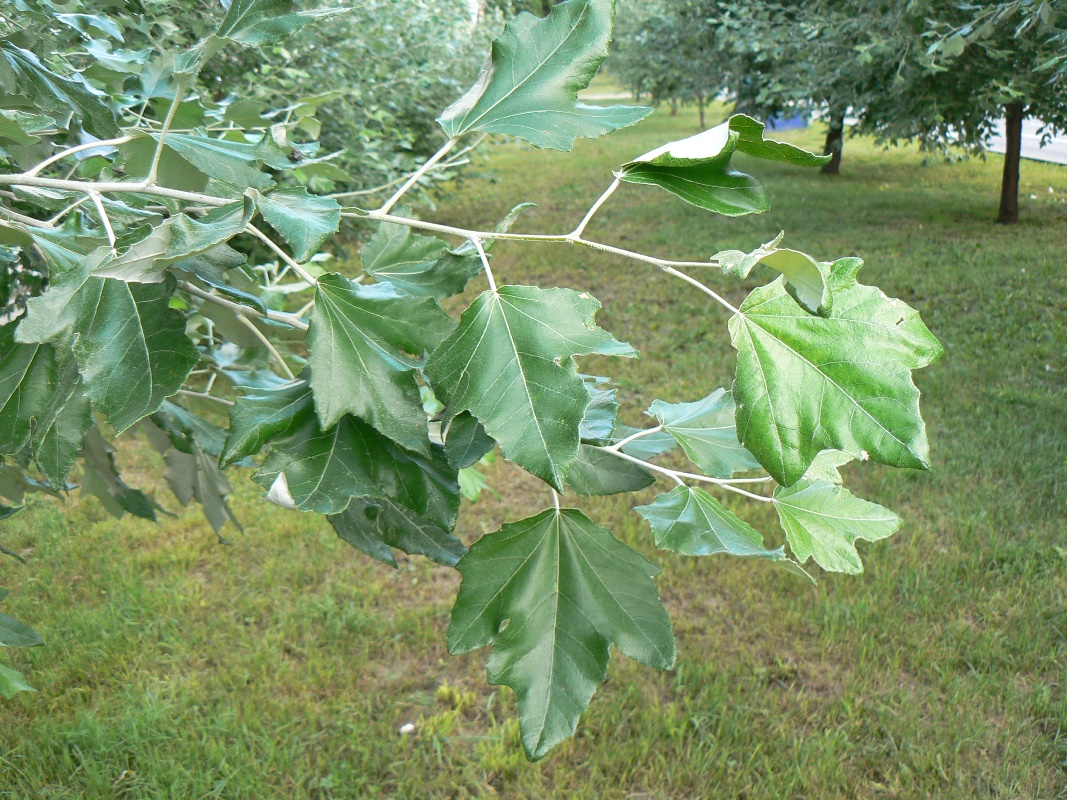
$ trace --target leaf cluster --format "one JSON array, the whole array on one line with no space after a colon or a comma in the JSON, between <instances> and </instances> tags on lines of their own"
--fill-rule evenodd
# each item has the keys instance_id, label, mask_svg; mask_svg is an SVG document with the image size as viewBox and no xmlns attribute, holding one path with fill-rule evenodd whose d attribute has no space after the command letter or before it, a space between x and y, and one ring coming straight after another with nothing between
<instances>
[{"instance_id":1,"label":"leaf cluster","mask_svg":"<svg viewBox=\"0 0 1067 800\"><path fill-rule=\"evenodd\" d=\"M122 479L112 438L143 435L166 463L165 481L179 504L198 502L217 535L239 522L229 507L227 468L248 468L270 501L293 513L321 513L345 542L393 567L399 551L458 569L463 578L448 634L453 653L491 646L489 680L515 689L526 754L538 759L572 733L606 672L611 646L654 668L671 669L676 656L670 621L656 588L657 567L560 497L637 493L664 477L673 486L634 510L648 521L657 548L684 556L755 557L807 579L806 562L841 573L862 570L856 542L887 537L901 525L895 514L847 492L838 467L855 460L926 469L929 450L912 373L940 356L941 347L911 307L857 281L859 258L822 261L780 246L781 236L752 252L726 251L696 262L673 262L587 239L585 225L616 190L662 191L713 214L733 216L767 211L769 199L758 179L737 169L734 156L814 168L826 159L766 136L763 124L746 115L618 164L608 190L569 234L512 234L521 203L490 232L421 221L400 201L461 144L492 133L557 151L641 121L651 108L591 104L577 98L610 53L614 0L567 0L542 19L525 13L505 26L472 86L436 116L447 141L380 204L341 205L352 196L327 194L335 158L297 134L313 132L318 102L306 101L272 117L242 100L216 100L199 90L198 77L233 47L280 47L332 12L280 0L232 0L223 16L191 45L159 62L110 50L83 71L57 56L47 61L3 38L0 49L12 55L0 182L0 246L42 280L24 283L0 327L0 490L12 514L27 492L94 494L110 512L154 519L166 506ZM655 399L647 411L656 424L636 430L620 423L618 389L580 369L585 356L637 357L637 350L596 325L599 301L579 289L497 284L493 243L503 240L594 248L662 270L731 312L728 334L738 357L733 383L684 403ZM489 487L476 465L497 452L543 482L547 510L466 544L457 534L461 503ZM709 269L742 279L758 268L774 275L736 308L693 275ZM337 264L323 249L346 218L374 227L355 265ZM722 494L774 506L785 544L770 544ZM73 24L112 36L121 23L99 14ZM14 644L38 644L31 631L1 620ZM0 672L0 693L22 688L17 677ZM54 27L66 22L42 5L37 10Z\"/></svg>"}]
</instances>

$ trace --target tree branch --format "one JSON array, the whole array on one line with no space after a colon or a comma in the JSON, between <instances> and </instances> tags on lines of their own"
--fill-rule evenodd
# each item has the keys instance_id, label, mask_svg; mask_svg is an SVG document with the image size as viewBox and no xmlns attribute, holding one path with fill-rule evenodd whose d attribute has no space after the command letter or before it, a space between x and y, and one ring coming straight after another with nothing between
<instances>
[{"instance_id":1,"label":"tree branch","mask_svg":"<svg viewBox=\"0 0 1067 800\"><path fill-rule=\"evenodd\" d=\"M393 196L386 201L379 210L383 213L388 213L405 193L457 144L458 138L450 139L414 173L410 177Z\"/></svg>"}]
</instances>

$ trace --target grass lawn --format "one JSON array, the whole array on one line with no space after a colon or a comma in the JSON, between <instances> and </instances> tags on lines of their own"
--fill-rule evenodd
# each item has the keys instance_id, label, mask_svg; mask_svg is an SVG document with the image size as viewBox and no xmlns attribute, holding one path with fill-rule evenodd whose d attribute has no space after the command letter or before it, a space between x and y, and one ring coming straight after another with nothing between
<instances>
[{"instance_id":1,"label":"grass lawn","mask_svg":"<svg viewBox=\"0 0 1067 800\"><path fill-rule=\"evenodd\" d=\"M1067 489L1067 168L1024 163L1021 225L994 227L1001 160L924 164L922 154L850 140L839 179L785 167L752 165L773 193L773 210L734 221L705 214L651 187L625 186L589 227L589 237L673 258L701 258L723 248L750 249L785 229L786 243L823 259L858 254L868 261L860 277L917 307L947 350L944 360L918 374L936 464L931 474L852 464L845 475L854 492L899 511L906 527L888 541L860 546L868 571L857 577L823 575L815 589L764 563L679 557L654 551L649 531L621 498L579 504L594 518L663 566L659 587L675 621L680 658L675 672L656 673L617 655L575 738L537 765L522 757L511 696L484 683L484 652L448 657L444 634L458 581L454 572L411 559L395 570L373 563L338 540L325 521L263 504L251 483L240 479L235 508L247 527L221 547L195 509L155 525L128 518L115 523L94 500L38 503L3 526L3 544L25 553L30 566L0 560L0 584L13 590L3 609L39 628L49 646L3 656L40 690L0 705L0 798L11 798L768 798L1050 798L1067 796L1067 539L1064 535ZM693 400L730 381L733 361L722 310L674 279L640 265L569 246L500 245L494 268L500 282L573 286L602 300L601 324L642 351L639 362L585 361L585 371L614 376L627 399L623 416L633 424L652 399ZM695 113L684 110L557 155L511 144L496 147L434 219L492 225L521 199L540 203L518 221L519 231L567 231L611 179L612 167L669 139L695 132ZM551 502L544 486L499 462L490 473L499 494L465 510L460 534L468 541ZM134 442L120 453L130 483L156 487L155 455ZM709 273L704 277L735 303L770 274L759 271L744 285ZM781 534L767 509L730 504L776 542ZM785 138L818 148L819 130L786 133ZM417 738L396 733L408 721L420 726Z\"/></svg>"}]
</instances>

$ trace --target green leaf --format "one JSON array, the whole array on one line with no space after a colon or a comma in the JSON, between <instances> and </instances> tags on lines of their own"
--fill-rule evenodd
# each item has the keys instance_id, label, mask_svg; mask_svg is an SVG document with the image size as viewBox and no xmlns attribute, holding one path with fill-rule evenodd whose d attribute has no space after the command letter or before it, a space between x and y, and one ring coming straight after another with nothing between
<instances>
[{"instance_id":1,"label":"green leaf","mask_svg":"<svg viewBox=\"0 0 1067 800\"><path fill-rule=\"evenodd\" d=\"M14 647L29 647L42 645L43 641L39 633L32 628L5 614L0 613L0 645Z\"/></svg>"},{"instance_id":2,"label":"green leaf","mask_svg":"<svg viewBox=\"0 0 1067 800\"><path fill-rule=\"evenodd\" d=\"M185 408L167 400L152 418L152 423L166 433L169 443L186 453L192 453L199 449L219 459L226 440L227 431L207 421Z\"/></svg>"},{"instance_id":3,"label":"green leaf","mask_svg":"<svg viewBox=\"0 0 1067 800\"><path fill-rule=\"evenodd\" d=\"M691 403L668 404L660 400L655 400L647 413L657 419L664 428L682 447L689 459L710 477L729 478L737 472L758 469L760 465L738 440L735 422L735 409L731 392L719 388L702 400Z\"/></svg>"},{"instance_id":4,"label":"green leaf","mask_svg":"<svg viewBox=\"0 0 1067 800\"><path fill-rule=\"evenodd\" d=\"M589 496L601 496L636 491L646 488L655 482L654 476L640 465L588 445L582 444L579 449L578 457L572 465L567 477L568 485L577 493Z\"/></svg>"},{"instance_id":5,"label":"green leaf","mask_svg":"<svg viewBox=\"0 0 1067 800\"><path fill-rule=\"evenodd\" d=\"M660 186L691 204L710 211L730 216L765 212L769 207L769 200L761 184L755 178L734 169L731 162L735 152L741 152L763 159L786 162L802 166L819 166L829 160L829 156L817 156L785 143L762 139L763 124L744 115L734 115L727 122L691 137L666 144L624 165L619 174L622 181Z\"/></svg>"},{"instance_id":6,"label":"green leaf","mask_svg":"<svg viewBox=\"0 0 1067 800\"><path fill-rule=\"evenodd\" d=\"M629 657L659 669L671 669L676 658L669 617L658 597L653 578L660 570L575 509L549 510L523 521L504 525L498 532L480 538L457 565L463 577L448 633L449 651L456 654L493 644L488 666L490 684L510 686L517 694L523 743L529 757L536 760L574 733L578 718L605 677L611 643Z\"/></svg>"},{"instance_id":7,"label":"green leaf","mask_svg":"<svg viewBox=\"0 0 1067 800\"><path fill-rule=\"evenodd\" d=\"M106 97L88 84L78 75L69 78L58 75L47 68L33 53L15 46L8 41L0 41L0 84L6 93L25 95L33 104L36 111L73 113L88 132L102 139L115 137L120 133L114 112L106 101Z\"/></svg>"},{"instance_id":8,"label":"green leaf","mask_svg":"<svg viewBox=\"0 0 1067 800\"><path fill-rule=\"evenodd\" d=\"M65 363L57 365L56 381L47 406L38 420L33 434L32 447L37 466L52 487L63 488L82 446L86 435L94 424L90 401L86 394L74 360L68 357Z\"/></svg>"},{"instance_id":9,"label":"green leaf","mask_svg":"<svg viewBox=\"0 0 1067 800\"><path fill-rule=\"evenodd\" d=\"M216 460L197 447L193 453L187 453L177 449L170 450L164 457L167 468L165 478L171 490L182 505L187 506L194 498L202 507L206 518L217 535L229 520L240 530L241 524L227 503L227 497L233 490L225 476L220 472Z\"/></svg>"},{"instance_id":10,"label":"green leaf","mask_svg":"<svg viewBox=\"0 0 1067 800\"><path fill-rule=\"evenodd\" d=\"M737 151L757 158L804 167L818 167L830 162L831 155L817 155L790 144L764 138L765 124L744 114L734 114L727 123L731 131L737 133Z\"/></svg>"},{"instance_id":11,"label":"green leaf","mask_svg":"<svg viewBox=\"0 0 1067 800\"><path fill-rule=\"evenodd\" d=\"M247 46L255 47L278 44L307 25L317 20L346 13L348 9L320 9L298 10L297 0L232 0L223 19L214 35Z\"/></svg>"},{"instance_id":12,"label":"green leaf","mask_svg":"<svg viewBox=\"0 0 1067 800\"><path fill-rule=\"evenodd\" d=\"M703 489L677 485L671 492L659 495L651 505L634 507L634 510L648 521L654 533L657 547L684 555L703 556L725 553L736 556L758 556L776 561L786 559L784 549L769 550L765 548L762 535L720 504L718 500Z\"/></svg>"},{"instance_id":13,"label":"green leaf","mask_svg":"<svg viewBox=\"0 0 1067 800\"><path fill-rule=\"evenodd\" d=\"M831 265L825 262L820 262L801 252L777 247L785 233L780 233L776 239L749 253L734 250L719 252L712 259L726 272L740 278L745 278L757 264L763 264L784 275L793 296L811 313L825 313L829 311L832 298L828 281Z\"/></svg>"},{"instance_id":14,"label":"green leaf","mask_svg":"<svg viewBox=\"0 0 1067 800\"><path fill-rule=\"evenodd\" d=\"M422 356L436 347L456 326L432 298L413 298L399 294L387 284L363 286L335 273L320 277L308 335L311 385L321 426L328 429L346 414L357 415L406 448L428 454L429 443L427 421L415 375Z\"/></svg>"},{"instance_id":15,"label":"green leaf","mask_svg":"<svg viewBox=\"0 0 1067 800\"><path fill-rule=\"evenodd\" d=\"M603 389L600 385L606 383L608 379L582 376L590 396L590 403L585 412L580 427L580 437L582 441L600 445L609 444L616 424L617 413L619 408L615 389Z\"/></svg>"},{"instance_id":16,"label":"green leaf","mask_svg":"<svg viewBox=\"0 0 1067 800\"><path fill-rule=\"evenodd\" d=\"M485 475L478 469L471 467L460 469L458 476L461 496L472 503L478 502L483 491L488 491L500 500L501 495L491 487Z\"/></svg>"},{"instance_id":17,"label":"green leaf","mask_svg":"<svg viewBox=\"0 0 1067 800\"><path fill-rule=\"evenodd\" d=\"M29 145L39 141L42 135L47 135L58 131L55 120L48 116L21 111L0 109L0 139L5 139L20 145Z\"/></svg>"},{"instance_id":18,"label":"green leaf","mask_svg":"<svg viewBox=\"0 0 1067 800\"><path fill-rule=\"evenodd\" d=\"M29 444L34 424L43 413L49 402L55 385L55 350L49 345L27 345L14 343L12 336L14 326L8 325L0 329L0 348L3 352L0 364L0 455L11 456L18 454Z\"/></svg>"},{"instance_id":19,"label":"green leaf","mask_svg":"<svg viewBox=\"0 0 1067 800\"><path fill-rule=\"evenodd\" d=\"M72 467L85 435L93 424L90 406L73 358L58 364L54 347L46 344L17 344L13 339L14 324L0 328L0 455L18 455L29 443L39 468L53 487L63 487Z\"/></svg>"},{"instance_id":20,"label":"green leaf","mask_svg":"<svg viewBox=\"0 0 1067 800\"><path fill-rule=\"evenodd\" d=\"M256 209L249 197L218 208L198 219L182 214L174 215L148 231L146 235L124 247L121 237L117 244L115 253L107 257L92 271L96 277L113 278L129 282L158 283L164 281L166 268L181 261L210 253L222 244L245 230Z\"/></svg>"},{"instance_id":21,"label":"green leaf","mask_svg":"<svg viewBox=\"0 0 1067 800\"><path fill-rule=\"evenodd\" d=\"M382 224L362 249L360 256L364 271L381 281L390 283L400 291L419 297L443 298L461 293L471 279L483 270L477 251L466 253L453 249L441 239L414 234L408 226L387 222Z\"/></svg>"},{"instance_id":22,"label":"green leaf","mask_svg":"<svg viewBox=\"0 0 1067 800\"><path fill-rule=\"evenodd\" d=\"M89 493L98 497L109 512L115 516L120 516L127 512L144 519L155 520L157 506L155 502L139 490L133 489L124 483L120 477L114 457L115 448L103 439L97 428L92 428L87 435L80 454L83 460L83 468L82 493Z\"/></svg>"},{"instance_id":23,"label":"green leaf","mask_svg":"<svg viewBox=\"0 0 1067 800\"><path fill-rule=\"evenodd\" d=\"M428 458L405 450L361 421L347 415L336 425L324 431L319 426L308 381L302 378L273 390L255 390L239 398L231 411L230 434L221 458L224 465L253 454L269 442L272 451L253 478L298 509L336 515L345 510L353 498L387 499L446 530L453 529L460 502L455 470L447 464L442 448L433 447Z\"/></svg>"},{"instance_id":24,"label":"green leaf","mask_svg":"<svg viewBox=\"0 0 1067 800\"><path fill-rule=\"evenodd\" d=\"M275 143L269 133L256 143L231 141L212 137L201 131L197 133L168 133L165 142L164 152L173 152L188 165L187 169L243 189L251 187L264 193L275 186L275 180L263 170L264 165L277 169L292 169L297 165L288 158L295 150L291 147L285 148ZM141 153L139 161L130 160L129 173L134 178L147 173L159 134L153 133L135 140L135 144L149 139L153 144L143 150L137 150L129 145L123 145L123 153Z\"/></svg>"},{"instance_id":25,"label":"green leaf","mask_svg":"<svg viewBox=\"0 0 1067 800\"><path fill-rule=\"evenodd\" d=\"M57 490L42 482L37 481L27 476L24 471L15 464L8 463L0 466L0 497L16 504L22 504L26 493L42 493L58 499L61 496Z\"/></svg>"},{"instance_id":26,"label":"green leaf","mask_svg":"<svg viewBox=\"0 0 1067 800\"><path fill-rule=\"evenodd\" d=\"M443 527L413 512L405 506L387 498L366 499L357 497L342 514L327 517L339 536L356 548L385 563L396 566L396 561L390 548L396 548L408 554L424 555L436 562L448 566L454 566L467 551L466 547Z\"/></svg>"},{"instance_id":27,"label":"green leaf","mask_svg":"<svg viewBox=\"0 0 1067 800\"><path fill-rule=\"evenodd\" d=\"M92 276L94 262L91 257L78 267L60 275L43 295L27 301L28 314L16 331L16 340L26 343L52 343L61 349L71 347L77 360L86 391L95 406L107 416L111 425L120 433L159 408L167 397L176 393L200 358L199 352L185 333L185 318L169 305L175 280L168 276L163 283L137 284Z\"/></svg>"},{"instance_id":28,"label":"green leaf","mask_svg":"<svg viewBox=\"0 0 1067 800\"><path fill-rule=\"evenodd\" d=\"M225 468L257 453L273 439L287 434L301 427L312 412L312 398L307 380L299 379L275 387L265 388L245 388L230 412L229 430L220 458L220 465Z\"/></svg>"},{"instance_id":29,"label":"green leaf","mask_svg":"<svg viewBox=\"0 0 1067 800\"><path fill-rule=\"evenodd\" d=\"M803 477L808 480L821 480L840 485L843 481L839 468L855 459L852 455L838 450L824 450L817 455Z\"/></svg>"},{"instance_id":30,"label":"green leaf","mask_svg":"<svg viewBox=\"0 0 1067 800\"><path fill-rule=\"evenodd\" d=\"M653 109L627 106L597 107L577 101L577 92L587 86L608 54L615 9L614 0L570 0L555 6L547 18L541 20L525 12L508 24L500 37L493 42L492 52L474 86L465 95L446 109L438 120L448 136L457 137L470 130L516 136L540 148L570 150L577 137L594 138L642 120Z\"/></svg>"},{"instance_id":31,"label":"green leaf","mask_svg":"<svg viewBox=\"0 0 1067 800\"><path fill-rule=\"evenodd\" d=\"M449 401L447 411L451 416L467 410L480 420L491 437L500 444L505 457L562 491L568 468L577 456L580 424L591 399L578 371L572 356L592 354L634 356L636 352L593 324L594 315L601 305L591 296L564 289L544 290L532 287L508 286L481 294L463 315L458 329L432 354L426 368L436 393Z\"/></svg>"},{"instance_id":32,"label":"green leaf","mask_svg":"<svg viewBox=\"0 0 1067 800\"><path fill-rule=\"evenodd\" d=\"M219 469L218 458L224 444L224 431L183 408L167 401L160 411L142 423L153 445L162 456L167 467L165 478L173 494L184 507L195 499L201 506L214 531L218 534L229 520L240 530L241 525L229 506L226 498L233 492L229 482Z\"/></svg>"},{"instance_id":33,"label":"green leaf","mask_svg":"<svg viewBox=\"0 0 1067 800\"><path fill-rule=\"evenodd\" d=\"M901 520L896 514L876 504L857 498L841 487L822 480L803 480L790 487L779 487L774 494L774 503L791 549L801 564L811 557L825 570L859 574L863 568L855 544L856 539L874 541L890 536L900 528Z\"/></svg>"},{"instance_id":34,"label":"green leaf","mask_svg":"<svg viewBox=\"0 0 1067 800\"><path fill-rule=\"evenodd\" d=\"M210 167L206 162L201 164L192 154L188 160L168 146L163 148L157 168L157 180L160 185L179 190L194 192L205 192L210 179L196 164L200 164L210 172ZM147 135L137 135L132 140L119 146L124 168L129 179L137 181L146 180L157 148L157 140Z\"/></svg>"},{"instance_id":35,"label":"green leaf","mask_svg":"<svg viewBox=\"0 0 1067 800\"><path fill-rule=\"evenodd\" d=\"M119 42L125 42L121 27L114 21L106 16L99 14L69 13L54 14L55 19L89 38L90 34L102 35L113 38Z\"/></svg>"},{"instance_id":36,"label":"green leaf","mask_svg":"<svg viewBox=\"0 0 1067 800\"><path fill-rule=\"evenodd\" d=\"M23 673L7 667L0 662L0 695L9 700L13 698L18 692L35 692L36 690L25 681Z\"/></svg>"},{"instance_id":37,"label":"green leaf","mask_svg":"<svg viewBox=\"0 0 1067 800\"><path fill-rule=\"evenodd\" d=\"M843 259L834 263L831 278L834 299L832 312L826 316L811 315L786 291L783 278L753 291L730 321L731 336L738 358L733 394L737 405L737 428L741 441L778 483L789 486L802 477L820 450L839 449L895 467L928 468L929 448L919 408L919 392L912 380L911 370L932 364L944 351L913 309L898 300L887 298L879 289L854 282L858 259Z\"/></svg>"},{"instance_id":38,"label":"green leaf","mask_svg":"<svg viewBox=\"0 0 1067 800\"><path fill-rule=\"evenodd\" d=\"M494 448L495 443L478 420L468 412L463 412L452 419L447 429L447 435L445 439L445 452L450 464L460 470L470 467L479 461Z\"/></svg>"},{"instance_id":39,"label":"green leaf","mask_svg":"<svg viewBox=\"0 0 1067 800\"><path fill-rule=\"evenodd\" d=\"M278 234L282 236L292 249L296 259L301 262L308 260L330 236L338 231L341 207L335 199L310 195L304 187L278 190L265 195L257 195L256 203L262 216Z\"/></svg>"}]
</instances>

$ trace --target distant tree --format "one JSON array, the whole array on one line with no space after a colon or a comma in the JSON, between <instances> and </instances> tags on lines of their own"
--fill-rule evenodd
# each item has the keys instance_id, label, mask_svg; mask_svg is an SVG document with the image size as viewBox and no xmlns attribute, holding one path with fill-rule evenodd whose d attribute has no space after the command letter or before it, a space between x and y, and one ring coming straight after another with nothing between
<instances>
[{"instance_id":1,"label":"distant tree","mask_svg":"<svg viewBox=\"0 0 1067 800\"><path fill-rule=\"evenodd\" d=\"M998 222L1017 222L1022 120L1029 115L1043 120L1046 133L1067 130L1067 17L1061 0L1019 1L972 6L952 0L920 0L871 3L858 0L818 0L814 2L763 1L723 4L714 0L678 0L689 5L697 3L741 67L730 72L740 78L730 83L740 111L766 117L790 108L822 113L828 124L825 152L833 156L823 172L839 171L846 110L858 120L853 132L872 134L881 142L918 141L925 149L944 150L951 147L980 152L988 142L1002 117L1006 120L1007 145Z\"/></svg>"},{"instance_id":2,"label":"distant tree","mask_svg":"<svg viewBox=\"0 0 1067 800\"><path fill-rule=\"evenodd\" d=\"M1016 1L972 6L937 2L927 54L933 58L933 69L916 78L905 95L915 129L947 136L957 133L964 143L979 144L987 140L995 120L1004 114L1006 144L998 222L1005 224L1017 223L1022 123L1027 116L1042 119L1044 135L1067 130L1067 8L1058 0ZM935 91L939 102L936 107L922 95L923 91ZM887 129L895 125L891 114L885 113Z\"/></svg>"},{"instance_id":3,"label":"distant tree","mask_svg":"<svg viewBox=\"0 0 1067 800\"><path fill-rule=\"evenodd\" d=\"M732 57L718 42L716 29L708 24L707 9L700 2L672 2L668 0L659 0L620 10L619 32L620 44L612 65L615 72L627 87L639 95L647 94L653 103L693 104L698 108L701 130L706 127L706 105L728 84L727 74Z\"/></svg>"}]
</instances>

